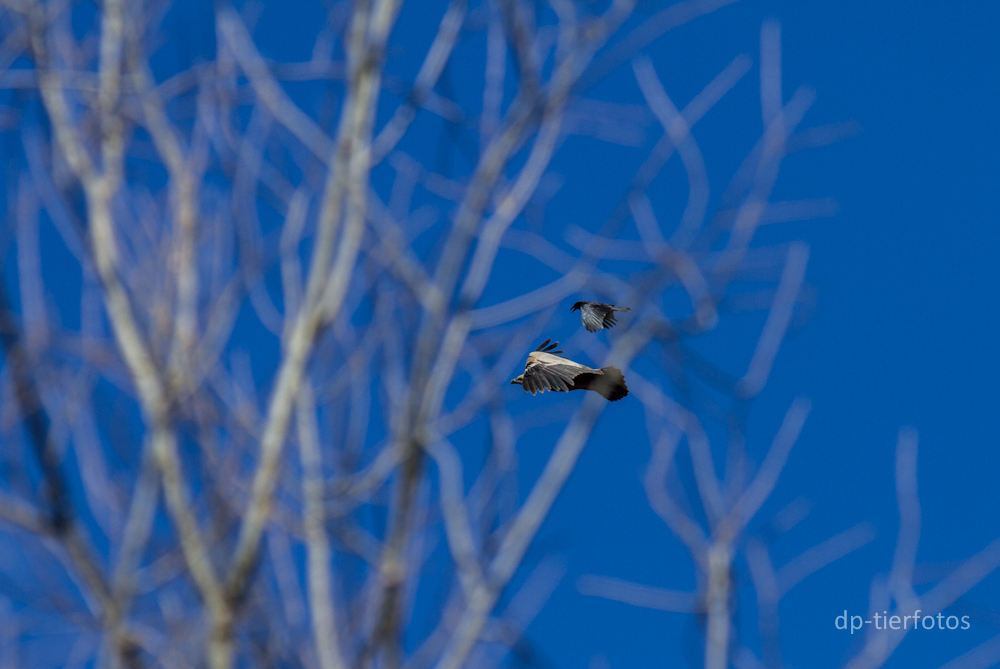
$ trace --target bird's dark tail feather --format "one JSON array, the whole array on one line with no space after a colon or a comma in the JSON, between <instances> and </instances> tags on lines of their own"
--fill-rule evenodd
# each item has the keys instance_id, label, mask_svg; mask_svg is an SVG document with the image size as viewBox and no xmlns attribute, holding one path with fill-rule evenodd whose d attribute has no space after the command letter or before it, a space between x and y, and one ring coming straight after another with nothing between
<instances>
[{"instance_id":1,"label":"bird's dark tail feather","mask_svg":"<svg viewBox=\"0 0 1000 669\"><path fill-rule=\"evenodd\" d=\"M612 306L612 311L627 312L631 310L629 307L620 307L614 306L613 308Z\"/></svg>"},{"instance_id":2,"label":"bird's dark tail feather","mask_svg":"<svg viewBox=\"0 0 1000 669\"><path fill-rule=\"evenodd\" d=\"M609 366L601 369L603 376L597 378L590 388L594 390L610 401L614 402L627 396L629 392L621 370L613 366Z\"/></svg>"}]
</instances>

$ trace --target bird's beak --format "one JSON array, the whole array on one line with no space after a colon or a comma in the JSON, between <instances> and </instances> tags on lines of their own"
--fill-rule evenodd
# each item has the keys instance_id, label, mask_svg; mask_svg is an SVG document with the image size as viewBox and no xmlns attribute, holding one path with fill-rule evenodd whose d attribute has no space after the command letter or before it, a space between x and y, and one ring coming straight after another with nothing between
<instances>
[{"instance_id":1,"label":"bird's beak","mask_svg":"<svg viewBox=\"0 0 1000 669\"><path fill-rule=\"evenodd\" d=\"M512 379L510 382L511 385L517 384L517 380L516 379Z\"/></svg>"}]
</instances>

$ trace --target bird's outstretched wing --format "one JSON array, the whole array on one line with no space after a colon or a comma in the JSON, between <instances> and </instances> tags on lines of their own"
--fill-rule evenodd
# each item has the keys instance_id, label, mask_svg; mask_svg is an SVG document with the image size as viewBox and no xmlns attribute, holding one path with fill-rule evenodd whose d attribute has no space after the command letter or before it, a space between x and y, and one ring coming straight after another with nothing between
<instances>
[{"instance_id":1,"label":"bird's outstretched wing","mask_svg":"<svg viewBox=\"0 0 1000 669\"><path fill-rule=\"evenodd\" d=\"M597 303L585 303L580 308L582 321L586 329L591 332L596 332L606 327L611 327L615 322L614 315L608 305ZM605 323L610 316L611 322L610 326Z\"/></svg>"},{"instance_id":2,"label":"bird's outstretched wing","mask_svg":"<svg viewBox=\"0 0 1000 669\"><path fill-rule=\"evenodd\" d=\"M540 352L544 352L553 354L553 355L562 353L565 351L559 350L552 350L557 348L559 344L558 340L550 345L551 339L547 339L540 345L534 351Z\"/></svg>"},{"instance_id":3,"label":"bird's outstretched wing","mask_svg":"<svg viewBox=\"0 0 1000 669\"><path fill-rule=\"evenodd\" d=\"M524 391L529 392L533 395L543 391L564 392L576 390L593 390L611 401L616 401L628 395L628 390L621 371L614 367L594 369L555 354L562 351L552 351L558 344L547 340L528 356L524 372L510 382L521 385Z\"/></svg>"},{"instance_id":4,"label":"bird's outstretched wing","mask_svg":"<svg viewBox=\"0 0 1000 669\"><path fill-rule=\"evenodd\" d=\"M577 375L581 373L581 368L568 365L543 363L533 361L529 361L524 372L522 384L524 390L533 394L546 390L557 392L565 392L570 390Z\"/></svg>"},{"instance_id":5,"label":"bird's outstretched wing","mask_svg":"<svg viewBox=\"0 0 1000 669\"><path fill-rule=\"evenodd\" d=\"M610 328L617 324L617 321L614 314L614 310L609 310L605 315L603 319L603 328Z\"/></svg>"},{"instance_id":6,"label":"bird's outstretched wing","mask_svg":"<svg viewBox=\"0 0 1000 669\"><path fill-rule=\"evenodd\" d=\"M588 331L595 332L605 328L612 328L617 322L613 312L617 311L626 312L632 310L628 307L620 307L616 305L586 301L579 301L572 306L571 311L580 310L583 324Z\"/></svg>"}]
</instances>

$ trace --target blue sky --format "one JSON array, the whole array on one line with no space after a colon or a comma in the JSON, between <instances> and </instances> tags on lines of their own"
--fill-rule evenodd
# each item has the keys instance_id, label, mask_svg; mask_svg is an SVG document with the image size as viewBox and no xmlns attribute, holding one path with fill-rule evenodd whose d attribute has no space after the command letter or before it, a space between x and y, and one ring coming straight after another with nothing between
<instances>
[{"instance_id":1,"label":"blue sky","mask_svg":"<svg viewBox=\"0 0 1000 669\"><path fill-rule=\"evenodd\" d=\"M818 93L803 127L854 121L859 132L835 144L793 155L785 163L772 199L834 198L839 208L832 218L767 226L757 244L802 239L811 247L806 281L816 290L810 317L785 340L766 389L748 413L747 449L759 462L793 398L811 399L813 411L774 492L750 530L796 499L808 499L810 515L772 546L777 565L853 525L869 520L878 532L874 541L804 580L781 603L783 654L788 667L836 667L856 651L858 638L833 626L838 613L866 614L871 577L889 570L898 526L894 481L894 449L898 428L910 424L921 434L918 465L923 521L917 572L935 580L1000 535L1000 452L1000 277L996 257L1000 242L1000 163L1000 6L995 2L741 1L668 33L645 51L673 99L683 105L740 52L755 62L750 74L695 128L716 197L761 132L757 71L761 22L771 19L781 23L784 100L803 84ZM695 572L686 551L648 506L641 480L650 455L640 405L621 402L609 407L513 584L518 586L536 564L566 573L527 633L536 667L594 667L697 666L702 639L694 617L631 607L581 595L575 586L580 575L598 574L685 591L695 587ZM565 181L544 211L559 230L570 222L596 232L645 154L642 150L573 137L552 162ZM971 617L971 629L909 636L886 666L937 666L1000 632L1000 575L995 573L948 611ZM264 55L280 60L306 60L324 13L318 2L289 11L284 3L265 3L254 37ZM162 29L171 38L154 61L159 78L213 53L211 9L184 4L168 14ZM432 13L413 1L405 7L393 39L405 47L389 53L389 72L411 81L419 62L406 54L422 53L445 3L436 2ZM748 316L690 343L695 350L736 374L744 370L760 320ZM559 435L558 425L527 429L518 441L523 497ZM255 377L269 379L278 358L273 342L257 347L263 328L242 318L233 343L252 352ZM500 264L481 304L534 288L530 264ZM586 94L595 98L638 104L643 100L627 64ZM649 195L667 221L686 185L675 156ZM504 389L515 417L582 398L526 395L516 386ZM78 282L56 259L66 256L50 227L42 227L48 273L66 284ZM402 146L418 149L439 141L440 121L423 113ZM554 313L545 331L565 340L580 328L569 302ZM753 593L740 589L739 634L756 648ZM482 66L472 58L454 60L447 74L456 90ZM323 86L294 84L287 88L305 108L316 113ZM69 326L75 328L79 302L54 297ZM455 437L457 446L481 440L480 424ZM382 124L397 101L386 95L378 114ZM261 206L262 223L275 226L280 217ZM457 173L467 169L458 151L449 160ZM383 192L392 184L377 172L373 183ZM749 579L742 563L735 570L740 583ZM660 6L642 2L640 17ZM646 136L646 150L658 136L658 130Z\"/></svg>"},{"instance_id":2,"label":"blue sky","mask_svg":"<svg viewBox=\"0 0 1000 669\"><path fill-rule=\"evenodd\" d=\"M1000 233L996 187L1000 134L996 121L1000 87L1000 7L995 3L741 2L669 34L648 51L666 84L688 85L739 50L755 56L761 20L775 19L781 22L785 99L802 83L816 88L817 98L804 125L856 120L862 130L856 137L788 159L774 196L834 197L840 205L835 218L793 224L777 233L810 242L809 282L819 290L812 320L785 341L768 387L750 415L750 438L761 454L790 400L799 394L813 400L813 412L762 518L801 495L812 503L810 516L774 546L777 564L859 521L870 520L878 531L875 541L797 585L781 605L784 659L789 666L834 667L856 649L848 634L834 629L834 616L845 609L865 615L871 576L888 571L898 525L893 474L896 433L901 425L912 425L921 433L918 465L923 524L918 561L937 574L1000 536L997 446L1000 442L1000 356L997 349L1000 283L996 257ZM567 577L528 633L557 666L582 666L598 653L612 666L681 666L699 635L691 618L580 598L572 584L580 573L600 573L672 588L691 587L694 575L683 551L645 504L640 478L648 453L594 439L539 539L568 546ZM996 614L979 612L968 631L910 636L887 666L936 666L999 632ZM1000 575L993 575L953 607L994 607L1000 593ZM722 128L715 138L694 130L700 142L712 146L730 141ZM702 352L724 356L729 343L722 336ZM752 102L755 70L741 85Z\"/></svg>"}]
</instances>

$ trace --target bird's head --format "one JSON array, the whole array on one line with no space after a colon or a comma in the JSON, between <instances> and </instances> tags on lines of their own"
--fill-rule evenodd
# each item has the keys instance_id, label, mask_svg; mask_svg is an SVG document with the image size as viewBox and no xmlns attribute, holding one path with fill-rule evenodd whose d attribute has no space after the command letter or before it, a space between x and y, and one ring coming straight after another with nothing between
<instances>
[{"instance_id":1,"label":"bird's head","mask_svg":"<svg viewBox=\"0 0 1000 669\"><path fill-rule=\"evenodd\" d=\"M571 311L574 311L582 309L580 308L586 303L582 301L578 301L571 307Z\"/></svg>"},{"instance_id":2,"label":"bird's head","mask_svg":"<svg viewBox=\"0 0 1000 669\"><path fill-rule=\"evenodd\" d=\"M523 379L524 375L522 374L515 378L510 381L511 384L522 385L523 383Z\"/></svg>"}]
</instances>

